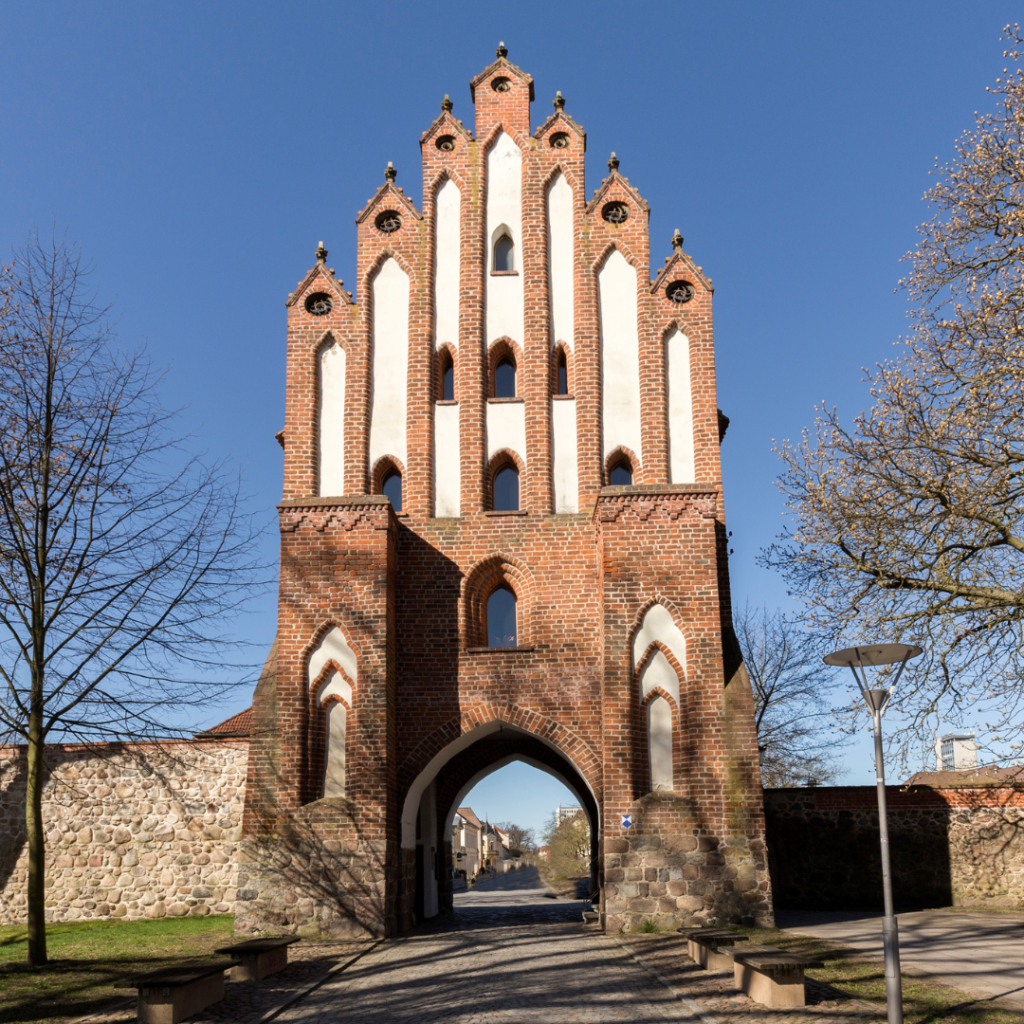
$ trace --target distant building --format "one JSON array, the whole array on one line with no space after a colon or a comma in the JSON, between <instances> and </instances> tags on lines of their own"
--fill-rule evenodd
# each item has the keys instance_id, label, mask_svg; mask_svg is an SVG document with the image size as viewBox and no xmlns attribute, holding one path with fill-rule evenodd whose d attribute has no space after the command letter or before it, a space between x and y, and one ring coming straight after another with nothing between
<instances>
[{"instance_id":1,"label":"distant building","mask_svg":"<svg viewBox=\"0 0 1024 1024\"><path fill-rule=\"evenodd\" d=\"M456 870L465 870L468 878L474 877L485 863L485 845L484 840L485 826L479 820L471 808L462 807L457 810L452 828L453 866Z\"/></svg>"},{"instance_id":2,"label":"distant building","mask_svg":"<svg viewBox=\"0 0 1024 1024\"><path fill-rule=\"evenodd\" d=\"M573 817L582 812L582 808L578 806L565 806L559 805L556 810L555 814L559 825L563 822Z\"/></svg>"},{"instance_id":3,"label":"distant building","mask_svg":"<svg viewBox=\"0 0 1024 1024\"><path fill-rule=\"evenodd\" d=\"M972 770L977 768L977 749L974 733L959 734L949 733L936 739L935 746L937 771L949 771Z\"/></svg>"}]
</instances>

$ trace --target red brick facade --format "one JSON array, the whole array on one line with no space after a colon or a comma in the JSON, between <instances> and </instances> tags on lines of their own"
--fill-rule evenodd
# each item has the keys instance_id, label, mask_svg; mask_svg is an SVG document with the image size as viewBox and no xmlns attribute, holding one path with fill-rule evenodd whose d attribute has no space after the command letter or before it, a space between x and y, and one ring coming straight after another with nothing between
<instances>
[{"instance_id":1,"label":"red brick facade","mask_svg":"<svg viewBox=\"0 0 1024 1024\"><path fill-rule=\"evenodd\" d=\"M556 101L555 114L530 135L533 81L499 52L499 59L473 81L475 132L454 118L449 102L421 139L424 189L422 213L395 183L393 171L357 219L358 303L327 268L325 251L289 300L278 640L256 694L238 921L242 932L270 924L307 931L362 929L389 934L446 907L450 899L445 843L454 803L486 767L518 756L556 773L578 792L594 826L594 875L606 927L630 926L651 917L710 920L771 918L758 761L750 691L732 635L719 449L710 282L674 240L674 251L652 280L646 203L611 160L609 173L588 203L584 183L585 134ZM459 188L458 335L450 341L458 422L458 516L435 517L440 472L435 437L443 367L435 334L438 188L450 179ZM522 337L487 338L489 266L487 152L503 133L519 148L521 165L521 226L515 228L516 272L522 279ZM602 344L599 274L615 249L637 273L640 453L624 441L611 450L604 416L619 373ZM408 281L404 452L371 453L371 415L388 382L374 377L375 316L372 283L392 259ZM555 371L548 189L560 173L571 188L573 341L566 349L570 396L553 396ZM320 496L325 417L319 376L324 346L344 350L344 495ZM671 419L665 339L678 331L688 344L693 474L686 482L671 481ZM553 411L560 400L574 403L578 512L556 514ZM335 673L346 714L343 795L325 795L325 681ZM671 707L671 784L654 791L645 704L662 698ZM516 595L518 647L487 648L486 601L503 584ZM519 468L519 510L491 512L492 477L501 464ZM521 414L525 451L487 437L500 402L512 421ZM516 362L516 399L493 399L494 366L502 354ZM660 650L678 680L641 690L642 667ZM620 449L630 458L632 486L606 486L608 468ZM310 662L330 634L347 646L311 680ZM381 493L383 464L402 473L401 513ZM645 613L655 604L675 642L648 641ZM693 298L675 304L665 291L680 280ZM306 310L310 295L327 294L332 308ZM623 204L625 220L607 220L608 203Z\"/></svg>"}]
</instances>

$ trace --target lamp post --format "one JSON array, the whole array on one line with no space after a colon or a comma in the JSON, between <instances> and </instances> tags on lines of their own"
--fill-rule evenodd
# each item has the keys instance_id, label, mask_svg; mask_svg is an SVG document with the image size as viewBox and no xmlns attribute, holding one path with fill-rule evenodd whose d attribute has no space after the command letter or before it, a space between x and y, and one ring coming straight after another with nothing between
<instances>
[{"instance_id":1,"label":"lamp post","mask_svg":"<svg viewBox=\"0 0 1024 1024\"><path fill-rule=\"evenodd\" d=\"M900 968L898 930L893 908L881 724L881 716L889 701L890 696L908 661L923 652L919 646L901 644L862 645L826 655L823 661L831 666L849 666L872 715L874 728L876 774L884 900L883 939L888 1018L888 1024L903 1024L902 990ZM869 689L865 668L900 664L890 689Z\"/></svg>"}]
</instances>

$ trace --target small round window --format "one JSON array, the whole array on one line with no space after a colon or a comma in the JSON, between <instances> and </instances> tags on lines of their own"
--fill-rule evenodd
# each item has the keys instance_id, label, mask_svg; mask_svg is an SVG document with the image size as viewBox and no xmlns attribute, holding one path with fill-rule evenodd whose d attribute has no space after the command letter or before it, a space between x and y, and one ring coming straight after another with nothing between
<instances>
[{"instance_id":1,"label":"small round window","mask_svg":"<svg viewBox=\"0 0 1024 1024\"><path fill-rule=\"evenodd\" d=\"M378 230L386 234L394 233L400 229L402 225L401 218L397 212L391 210L387 210L380 213L376 218L375 225Z\"/></svg>"},{"instance_id":2,"label":"small round window","mask_svg":"<svg viewBox=\"0 0 1024 1024\"><path fill-rule=\"evenodd\" d=\"M455 148L455 138L451 135L442 135L437 139L436 146L437 149L443 152L452 152Z\"/></svg>"},{"instance_id":3,"label":"small round window","mask_svg":"<svg viewBox=\"0 0 1024 1024\"><path fill-rule=\"evenodd\" d=\"M625 222L629 216L629 208L625 202L607 202L603 207L601 213L603 219L607 222L617 224Z\"/></svg>"},{"instance_id":4,"label":"small round window","mask_svg":"<svg viewBox=\"0 0 1024 1024\"><path fill-rule=\"evenodd\" d=\"M319 292L309 295L305 301L305 308L308 313L315 316L323 316L329 314L332 309L332 302L330 296L325 293Z\"/></svg>"},{"instance_id":5,"label":"small round window","mask_svg":"<svg viewBox=\"0 0 1024 1024\"><path fill-rule=\"evenodd\" d=\"M511 80L506 77L498 77L492 81L491 86L494 91L500 93L505 93L511 90L512 84Z\"/></svg>"},{"instance_id":6,"label":"small round window","mask_svg":"<svg viewBox=\"0 0 1024 1024\"><path fill-rule=\"evenodd\" d=\"M684 281L675 281L666 288L666 296L672 304L680 305L684 305L693 299L695 292L694 287L690 282Z\"/></svg>"},{"instance_id":7,"label":"small round window","mask_svg":"<svg viewBox=\"0 0 1024 1024\"><path fill-rule=\"evenodd\" d=\"M555 132L550 138L550 144L552 148L563 149L569 147L569 135L565 132Z\"/></svg>"}]
</instances>

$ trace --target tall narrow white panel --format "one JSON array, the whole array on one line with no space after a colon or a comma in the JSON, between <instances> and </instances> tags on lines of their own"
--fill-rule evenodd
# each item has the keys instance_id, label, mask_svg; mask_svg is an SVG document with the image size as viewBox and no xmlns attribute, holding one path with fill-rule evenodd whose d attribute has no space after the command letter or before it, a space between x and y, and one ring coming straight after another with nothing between
<instances>
[{"instance_id":1,"label":"tall narrow white panel","mask_svg":"<svg viewBox=\"0 0 1024 1024\"><path fill-rule=\"evenodd\" d=\"M460 515L461 477L460 454L459 409L458 405L444 406L435 406L434 446L435 490L435 517L456 517Z\"/></svg>"},{"instance_id":2,"label":"tall narrow white panel","mask_svg":"<svg viewBox=\"0 0 1024 1024\"><path fill-rule=\"evenodd\" d=\"M525 404L521 402L509 402L507 403L488 403L486 409L487 455L489 460L496 452L507 448L518 454L525 464L526 458L525 419Z\"/></svg>"},{"instance_id":3,"label":"tall narrow white panel","mask_svg":"<svg viewBox=\"0 0 1024 1024\"><path fill-rule=\"evenodd\" d=\"M641 437L637 287L636 272L617 248L606 259L598 274L600 314L601 351L603 457L621 445L628 447L642 460Z\"/></svg>"},{"instance_id":4,"label":"tall narrow white panel","mask_svg":"<svg viewBox=\"0 0 1024 1024\"><path fill-rule=\"evenodd\" d=\"M435 279L435 343L438 348L446 342L457 348L459 333L459 300L461 237L460 233L461 213L460 207L461 193L454 181L448 178L438 191L436 200Z\"/></svg>"},{"instance_id":5,"label":"tall narrow white panel","mask_svg":"<svg viewBox=\"0 0 1024 1024\"><path fill-rule=\"evenodd\" d=\"M673 786L672 716L671 707L663 697L656 697L648 704L647 711L651 781L652 790L672 791Z\"/></svg>"},{"instance_id":6,"label":"tall narrow white panel","mask_svg":"<svg viewBox=\"0 0 1024 1024\"><path fill-rule=\"evenodd\" d=\"M405 464L407 457L406 433L407 415L409 278L393 258L388 258L371 282L372 306L372 353L369 455L371 468L382 455L394 455Z\"/></svg>"},{"instance_id":7,"label":"tall narrow white panel","mask_svg":"<svg viewBox=\"0 0 1024 1024\"><path fill-rule=\"evenodd\" d=\"M521 193L521 152L511 137L502 131L487 154L485 299L486 315L486 340L488 344L495 339L507 336L521 344L524 333L524 313L522 263ZM494 276L494 244L502 233L508 233L515 247L515 274Z\"/></svg>"},{"instance_id":8,"label":"tall narrow white panel","mask_svg":"<svg viewBox=\"0 0 1024 1024\"><path fill-rule=\"evenodd\" d=\"M342 345L332 342L321 347L319 360L318 409L318 493L322 496L339 496L344 494L344 428L346 353Z\"/></svg>"},{"instance_id":9,"label":"tall narrow white panel","mask_svg":"<svg viewBox=\"0 0 1024 1024\"><path fill-rule=\"evenodd\" d=\"M326 748L324 790L324 797L346 797L346 754L347 710L343 704L337 701L331 701L327 707L325 729Z\"/></svg>"},{"instance_id":10,"label":"tall narrow white panel","mask_svg":"<svg viewBox=\"0 0 1024 1024\"><path fill-rule=\"evenodd\" d=\"M695 483L694 445L689 343L689 338L673 327L665 342L666 373L668 388L668 413L670 468L670 479L672 483Z\"/></svg>"},{"instance_id":11,"label":"tall narrow white panel","mask_svg":"<svg viewBox=\"0 0 1024 1024\"><path fill-rule=\"evenodd\" d=\"M552 428L554 511L558 513L578 513L578 473L576 411L574 399L552 400Z\"/></svg>"},{"instance_id":12,"label":"tall narrow white panel","mask_svg":"<svg viewBox=\"0 0 1024 1024\"><path fill-rule=\"evenodd\" d=\"M552 338L554 343L563 342L572 348L574 337L574 309L573 272L574 264L573 241L573 195L571 186L560 172L548 187L547 198L549 263L549 280Z\"/></svg>"}]
</instances>

